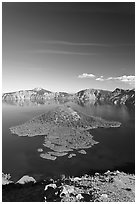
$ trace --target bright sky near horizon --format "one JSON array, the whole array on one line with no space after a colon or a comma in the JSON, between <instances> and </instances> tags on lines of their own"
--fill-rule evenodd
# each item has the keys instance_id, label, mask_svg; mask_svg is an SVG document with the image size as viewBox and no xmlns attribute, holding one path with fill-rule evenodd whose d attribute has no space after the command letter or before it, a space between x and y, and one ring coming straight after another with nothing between
<instances>
[{"instance_id":1,"label":"bright sky near horizon","mask_svg":"<svg viewBox=\"0 0 137 204\"><path fill-rule=\"evenodd\" d=\"M115 3L111 2L107 3L95 3L91 2L85 3L73 3L75 2L61 3L58 2L54 3L41 3L3 2L2 7L2 79L3 92L10 92L25 89L32 89L36 87L41 87L53 91L58 91L75 92L87 88L93 88L113 90L117 87L127 89L134 88L135 72L135 4L132 2L128 3L120 2Z\"/></svg>"}]
</instances>

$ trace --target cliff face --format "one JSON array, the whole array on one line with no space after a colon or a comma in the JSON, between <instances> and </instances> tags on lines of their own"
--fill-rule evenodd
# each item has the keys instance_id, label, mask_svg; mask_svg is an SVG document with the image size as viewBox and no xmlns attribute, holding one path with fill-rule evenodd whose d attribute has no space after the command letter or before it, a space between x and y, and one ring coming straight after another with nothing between
<instances>
[{"instance_id":1,"label":"cliff face","mask_svg":"<svg viewBox=\"0 0 137 204\"><path fill-rule=\"evenodd\" d=\"M72 101L72 100L80 104L93 103L93 104L97 103L106 104L110 104L129 105L134 106L135 104L135 91L134 89L130 90L125 90L117 88L113 91L114 92L104 90L96 89L88 89L82 90L74 94L70 94L65 92L53 92L40 88L36 88L32 90L22 90L17 92L7 93L6 93L2 95L2 99L3 101L22 102L28 100L28 101L46 104L47 101L58 101L64 103L62 102Z\"/></svg>"},{"instance_id":2,"label":"cliff face","mask_svg":"<svg viewBox=\"0 0 137 204\"><path fill-rule=\"evenodd\" d=\"M118 88L113 91L114 92L102 90L89 89L83 90L79 92L76 94L76 98L82 103L90 102L99 103L117 104L122 105L135 105L135 91L134 89L130 90L128 90L118 89Z\"/></svg>"},{"instance_id":3,"label":"cliff face","mask_svg":"<svg viewBox=\"0 0 137 204\"><path fill-rule=\"evenodd\" d=\"M118 104L131 105L135 105L135 91L134 89L130 90L127 90L119 89L118 88L116 89L111 93L110 102L115 103L113 104Z\"/></svg>"},{"instance_id":4,"label":"cliff face","mask_svg":"<svg viewBox=\"0 0 137 204\"><path fill-rule=\"evenodd\" d=\"M7 93L3 94L2 99L5 100L26 100L24 99L29 100L35 100L43 98L43 99L47 97L48 96L53 97L53 93L49 91L42 89L35 89L31 90L23 90L15 92L9 93Z\"/></svg>"},{"instance_id":5,"label":"cliff face","mask_svg":"<svg viewBox=\"0 0 137 204\"><path fill-rule=\"evenodd\" d=\"M82 103L91 102L95 103L96 102L100 102L98 101L103 102L108 102L108 100L110 96L111 92L109 91L102 90L96 89L85 89L87 90L78 91L80 92L76 93L76 98L82 102Z\"/></svg>"},{"instance_id":6,"label":"cliff face","mask_svg":"<svg viewBox=\"0 0 137 204\"><path fill-rule=\"evenodd\" d=\"M36 88L32 90L23 90L15 92L9 93L4 93L2 96L2 100L5 101L12 101L16 102L15 101L19 102L27 100L32 101L30 102L46 103L46 101L51 100L58 100L63 102L65 100L70 100L72 97L72 95L64 92L53 92L40 88Z\"/></svg>"}]
</instances>

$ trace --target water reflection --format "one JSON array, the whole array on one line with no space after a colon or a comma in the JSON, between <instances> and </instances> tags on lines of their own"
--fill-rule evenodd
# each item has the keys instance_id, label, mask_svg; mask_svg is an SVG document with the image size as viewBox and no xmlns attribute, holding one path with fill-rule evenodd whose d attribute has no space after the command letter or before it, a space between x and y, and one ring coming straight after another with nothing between
<instances>
[{"instance_id":1,"label":"water reflection","mask_svg":"<svg viewBox=\"0 0 137 204\"><path fill-rule=\"evenodd\" d=\"M45 99L33 100L26 100L28 99L20 100L5 100L4 99L3 104L7 104L12 105L19 106L23 107L28 106L32 107L31 106L46 105L59 104L63 104L69 101L69 100L64 99L60 98L62 99L51 99L47 100L49 99L43 100Z\"/></svg>"},{"instance_id":2,"label":"water reflection","mask_svg":"<svg viewBox=\"0 0 137 204\"><path fill-rule=\"evenodd\" d=\"M20 100L6 100L2 102L4 103L2 104L15 106L20 107L30 107L42 106L40 105L46 106L46 105L50 106L55 105L53 106L59 105L66 104L66 105L81 111L87 114L88 115L93 115L102 117L102 116L107 119L109 119L114 118L115 120L114 116L117 116L115 117L124 120L122 121L127 121L131 114L133 115L135 114L135 110L134 106L130 107L131 106L121 105L116 105L108 104L92 101L93 102L86 101L83 103L82 101L74 99L72 100L68 100L65 98L64 100L61 96L61 98L55 99L49 99L43 100L45 99L33 100L26 100L28 99Z\"/></svg>"}]
</instances>

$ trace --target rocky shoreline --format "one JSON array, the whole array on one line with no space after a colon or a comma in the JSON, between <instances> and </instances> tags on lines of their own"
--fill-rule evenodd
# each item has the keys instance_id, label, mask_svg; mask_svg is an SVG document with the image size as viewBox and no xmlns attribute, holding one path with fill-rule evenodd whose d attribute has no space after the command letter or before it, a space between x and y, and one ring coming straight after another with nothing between
<instances>
[{"instance_id":1,"label":"rocky shoreline","mask_svg":"<svg viewBox=\"0 0 137 204\"><path fill-rule=\"evenodd\" d=\"M3 179L2 198L2 202L135 202L135 175L131 174L127 174L123 172L115 171L112 172L108 170L107 172L103 173L96 173L93 175L86 175L79 177L66 177L63 175L59 178L47 178L41 181L37 181L32 177L27 176L23 176L19 181L15 183L9 180L11 179L9 175L5 176L3 173ZM7 180L7 183L4 181Z\"/></svg>"}]
</instances>

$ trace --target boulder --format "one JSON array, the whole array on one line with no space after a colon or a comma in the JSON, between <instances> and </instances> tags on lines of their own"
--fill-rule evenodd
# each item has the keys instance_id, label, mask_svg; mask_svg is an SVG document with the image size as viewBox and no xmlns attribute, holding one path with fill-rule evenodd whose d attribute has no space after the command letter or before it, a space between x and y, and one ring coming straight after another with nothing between
<instances>
[{"instance_id":1,"label":"boulder","mask_svg":"<svg viewBox=\"0 0 137 204\"><path fill-rule=\"evenodd\" d=\"M11 179L11 175L10 174L6 174L2 173L2 185L6 185L12 183L14 182L9 179Z\"/></svg>"},{"instance_id":2,"label":"boulder","mask_svg":"<svg viewBox=\"0 0 137 204\"><path fill-rule=\"evenodd\" d=\"M48 188L49 187L51 187L55 189L56 188L57 188L56 184L49 184L47 185L46 185L44 190L46 191Z\"/></svg>"},{"instance_id":3,"label":"boulder","mask_svg":"<svg viewBox=\"0 0 137 204\"><path fill-rule=\"evenodd\" d=\"M27 175L26 175L21 178L21 179L16 182L16 183L23 184L31 182L36 183L36 180L34 178Z\"/></svg>"}]
</instances>

